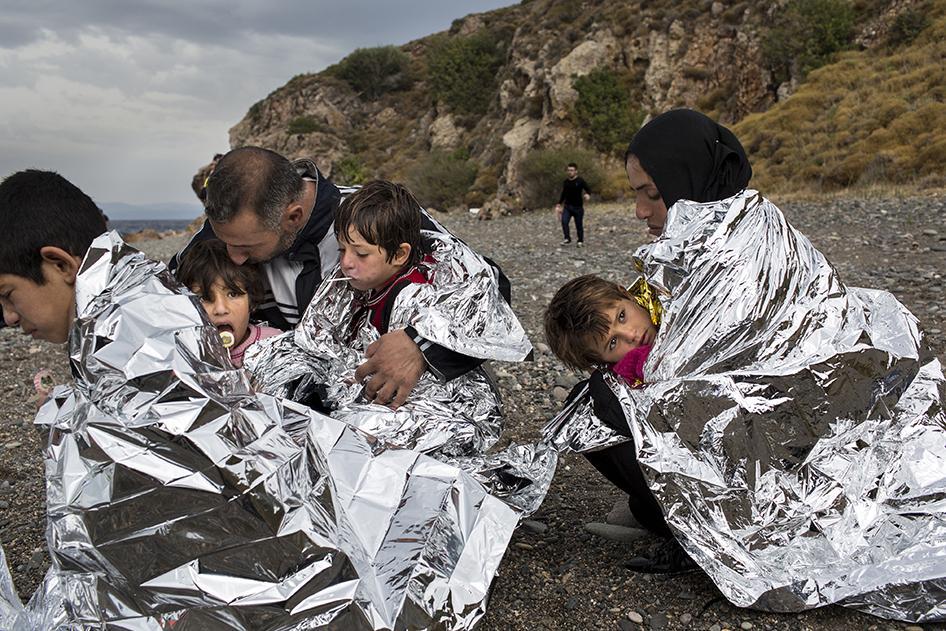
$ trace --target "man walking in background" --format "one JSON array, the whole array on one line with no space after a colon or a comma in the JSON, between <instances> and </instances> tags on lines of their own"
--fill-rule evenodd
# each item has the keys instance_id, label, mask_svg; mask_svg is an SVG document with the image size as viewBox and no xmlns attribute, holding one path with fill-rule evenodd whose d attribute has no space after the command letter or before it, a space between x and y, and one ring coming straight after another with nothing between
<instances>
[{"instance_id":1,"label":"man walking in background","mask_svg":"<svg viewBox=\"0 0 946 631\"><path fill-rule=\"evenodd\" d=\"M559 201L555 208L557 214L562 224L564 238L562 245L571 244L569 225L570 219L574 217L577 236L577 247L583 247L584 236L583 227L583 217L584 213L583 202L590 199L590 190L585 180L578 176L578 168L576 163L568 163L566 171L567 177L564 181Z\"/></svg>"}]
</instances>

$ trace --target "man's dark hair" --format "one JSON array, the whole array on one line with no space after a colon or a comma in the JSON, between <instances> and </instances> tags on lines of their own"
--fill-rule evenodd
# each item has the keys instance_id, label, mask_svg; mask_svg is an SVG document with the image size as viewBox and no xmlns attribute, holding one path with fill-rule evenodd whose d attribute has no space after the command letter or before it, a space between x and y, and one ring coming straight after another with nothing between
<instances>
[{"instance_id":1,"label":"man's dark hair","mask_svg":"<svg viewBox=\"0 0 946 631\"><path fill-rule=\"evenodd\" d=\"M620 301L626 299L633 300L629 293L618 284L593 275L584 275L568 282L557 291L545 312L544 323L546 339L552 352L567 365L578 370L585 371L602 362L597 347L609 332L611 323L604 312Z\"/></svg>"},{"instance_id":2,"label":"man's dark hair","mask_svg":"<svg viewBox=\"0 0 946 631\"><path fill-rule=\"evenodd\" d=\"M24 277L38 284L45 284L40 249L46 246L58 247L75 256L84 257L93 240L107 230L104 214L88 196L58 173L31 169L12 174L0 183L0 234L4 235L0 249L0 273Z\"/></svg>"},{"instance_id":3,"label":"man's dark hair","mask_svg":"<svg viewBox=\"0 0 946 631\"><path fill-rule=\"evenodd\" d=\"M421 234L421 207L411 192L405 186L382 180L376 180L367 183L359 190L346 198L335 212L334 230L336 237L346 237L353 227L369 243L385 250L387 263L393 259L401 243L410 244L411 250L407 265L413 265L420 261L423 253L423 242Z\"/></svg>"},{"instance_id":4,"label":"man's dark hair","mask_svg":"<svg viewBox=\"0 0 946 631\"><path fill-rule=\"evenodd\" d=\"M572 162L568 163L567 167L572 168L578 169L578 165L576 163Z\"/></svg>"},{"instance_id":5,"label":"man's dark hair","mask_svg":"<svg viewBox=\"0 0 946 631\"><path fill-rule=\"evenodd\" d=\"M237 213L246 208L254 211L266 227L272 230L278 229L284 211L289 204L300 199L304 191L304 181L291 162L281 155L269 150L257 147L242 147L231 151L222 157L207 182L206 214L211 221L225 223L232 220Z\"/></svg>"},{"instance_id":6,"label":"man's dark hair","mask_svg":"<svg viewBox=\"0 0 946 631\"><path fill-rule=\"evenodd\" d=\"M237 265L229 258L225 244L217 239L207 239L193 244L187 250L176 272L178 281L196 293L195 288L199 288L200 296L210 301L210 288L219 280L229 290L239 293L247 293L251 310L261 303L263 296L262 282L257 268L251 264Z\"/></svg>"}]
</instances>

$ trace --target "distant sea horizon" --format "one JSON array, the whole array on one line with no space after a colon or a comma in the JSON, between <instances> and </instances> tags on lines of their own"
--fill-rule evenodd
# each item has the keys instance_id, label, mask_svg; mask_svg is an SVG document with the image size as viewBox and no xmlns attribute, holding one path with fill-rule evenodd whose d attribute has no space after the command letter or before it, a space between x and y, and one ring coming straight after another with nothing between
<instances>
[{"instance_id":1,"label":"distant sea horizon","mask_svg":"<svg viewBox=\"0 0 946 631\"><path fill-rule=\"evenodd\" d=\"M118 231L122 235L138 232L147 229L153 229L159 232L174 230L180 231L187 227L194 219L123 219L109 220L108 225L109 229Z\"/></svg>"}]
</instances>

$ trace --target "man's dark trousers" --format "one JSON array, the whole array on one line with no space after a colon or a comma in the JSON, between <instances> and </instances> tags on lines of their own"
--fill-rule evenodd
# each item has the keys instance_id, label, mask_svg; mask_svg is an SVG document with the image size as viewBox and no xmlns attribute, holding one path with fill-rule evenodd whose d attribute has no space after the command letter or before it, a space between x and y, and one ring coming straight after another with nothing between
<instances>
[{"instance_id":1,"label":"man's dark trousers","mask_svg":"<svg viewBox=\"0 0 946 631\"><path fill-rule=\"evenodd\" d=\"M574 217L578 241L583 243L583 222L584 208L579 206L573 206L565 204L563 208L562 217L562 226L565 241L571 241L569 226L570 219Z\"/></svg>"}]
</instances>

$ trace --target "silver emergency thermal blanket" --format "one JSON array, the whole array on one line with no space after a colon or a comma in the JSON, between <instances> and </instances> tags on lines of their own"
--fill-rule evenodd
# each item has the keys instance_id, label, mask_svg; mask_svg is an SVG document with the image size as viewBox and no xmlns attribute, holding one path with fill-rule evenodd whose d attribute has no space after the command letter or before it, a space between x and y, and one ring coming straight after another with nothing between
<instances>
[{"instance_id":1,"label":"silver emergency thermal blanket","mask_svg":"<svg viewBox=\"0 0 946 631\"><path fill-rule=\"evenodd\" d=\"M381 336L369 320L357 318L360 294L341 278L337 267L335 275L321 284L294 333L264 341L249 350L245 362L259 389L275 396L302 399L300 394L323 385L323 400L333 408L330 415L395 445L413 449L459 466L479 478L488 469L494 482L486 484L492 493L528 513L538 509L554 473L556 453L545 446L515 446L487 456L487 451L499 441L502 430L502 413L498 392L481 367L446 382L434 374L434 368L425 372L404 405L396 409L366 401L362 386L354 378L355 371L365 360L366 349ZM431 282L406 285L396 296L390 311L389 332L411 326L426 340L470 357L521 362L533 349L517 317L499 291L498 272L460 240L445 231L423 231L423 236L429 245L431 258L424 266ZM518 481L509 485L509 475Z\"/></svg>"},{"instance_id":2,"label":"silver emergency thermal blanket","mask_svg":"<svg viewBox=\"0 0 946 631\"><path fill-rule=\"evenodd\" d=\"M663 323L644 369L645 386L634 390L607 376L627 419L642 470L676 537L730 601L737 605L775 611L795 611L836 603L888 618L925 622L946 617L946 428L943 366L926 350L916 319L889 292L845 286L824 256L786 221L780 210L751 189L724 201L703 204L680 202L671 207L662 237L636 251L635 262L664 305ZM546 427L548 439L560 449L595 450L620 440L593 415L586 398L577 400Z\"/></svg>"},{"instance_id":3,"label":"silver emergency thermal blanket","mask_svg":"<svg viewBox=\"0 0 946 631\"><path fill-rule=\"evenodd\" d=\"M483 615L487 593L521 512L492 495L474 475L413 450L403 449L295 403L255 392L245 371L235 368L195 297L178 285L162 264L150 261L110 233L97 239L84 260L77 283L77 318L69 341L75 384L56 387L36 419L50 431L46 453L48 544L53 566L27 606L19 604L5 563L0 571L0 624L12 629L239 630L366 629L469 629ZM529 460L503 468L506 484L525 486Z\"/></svg>"}]
</instances>

